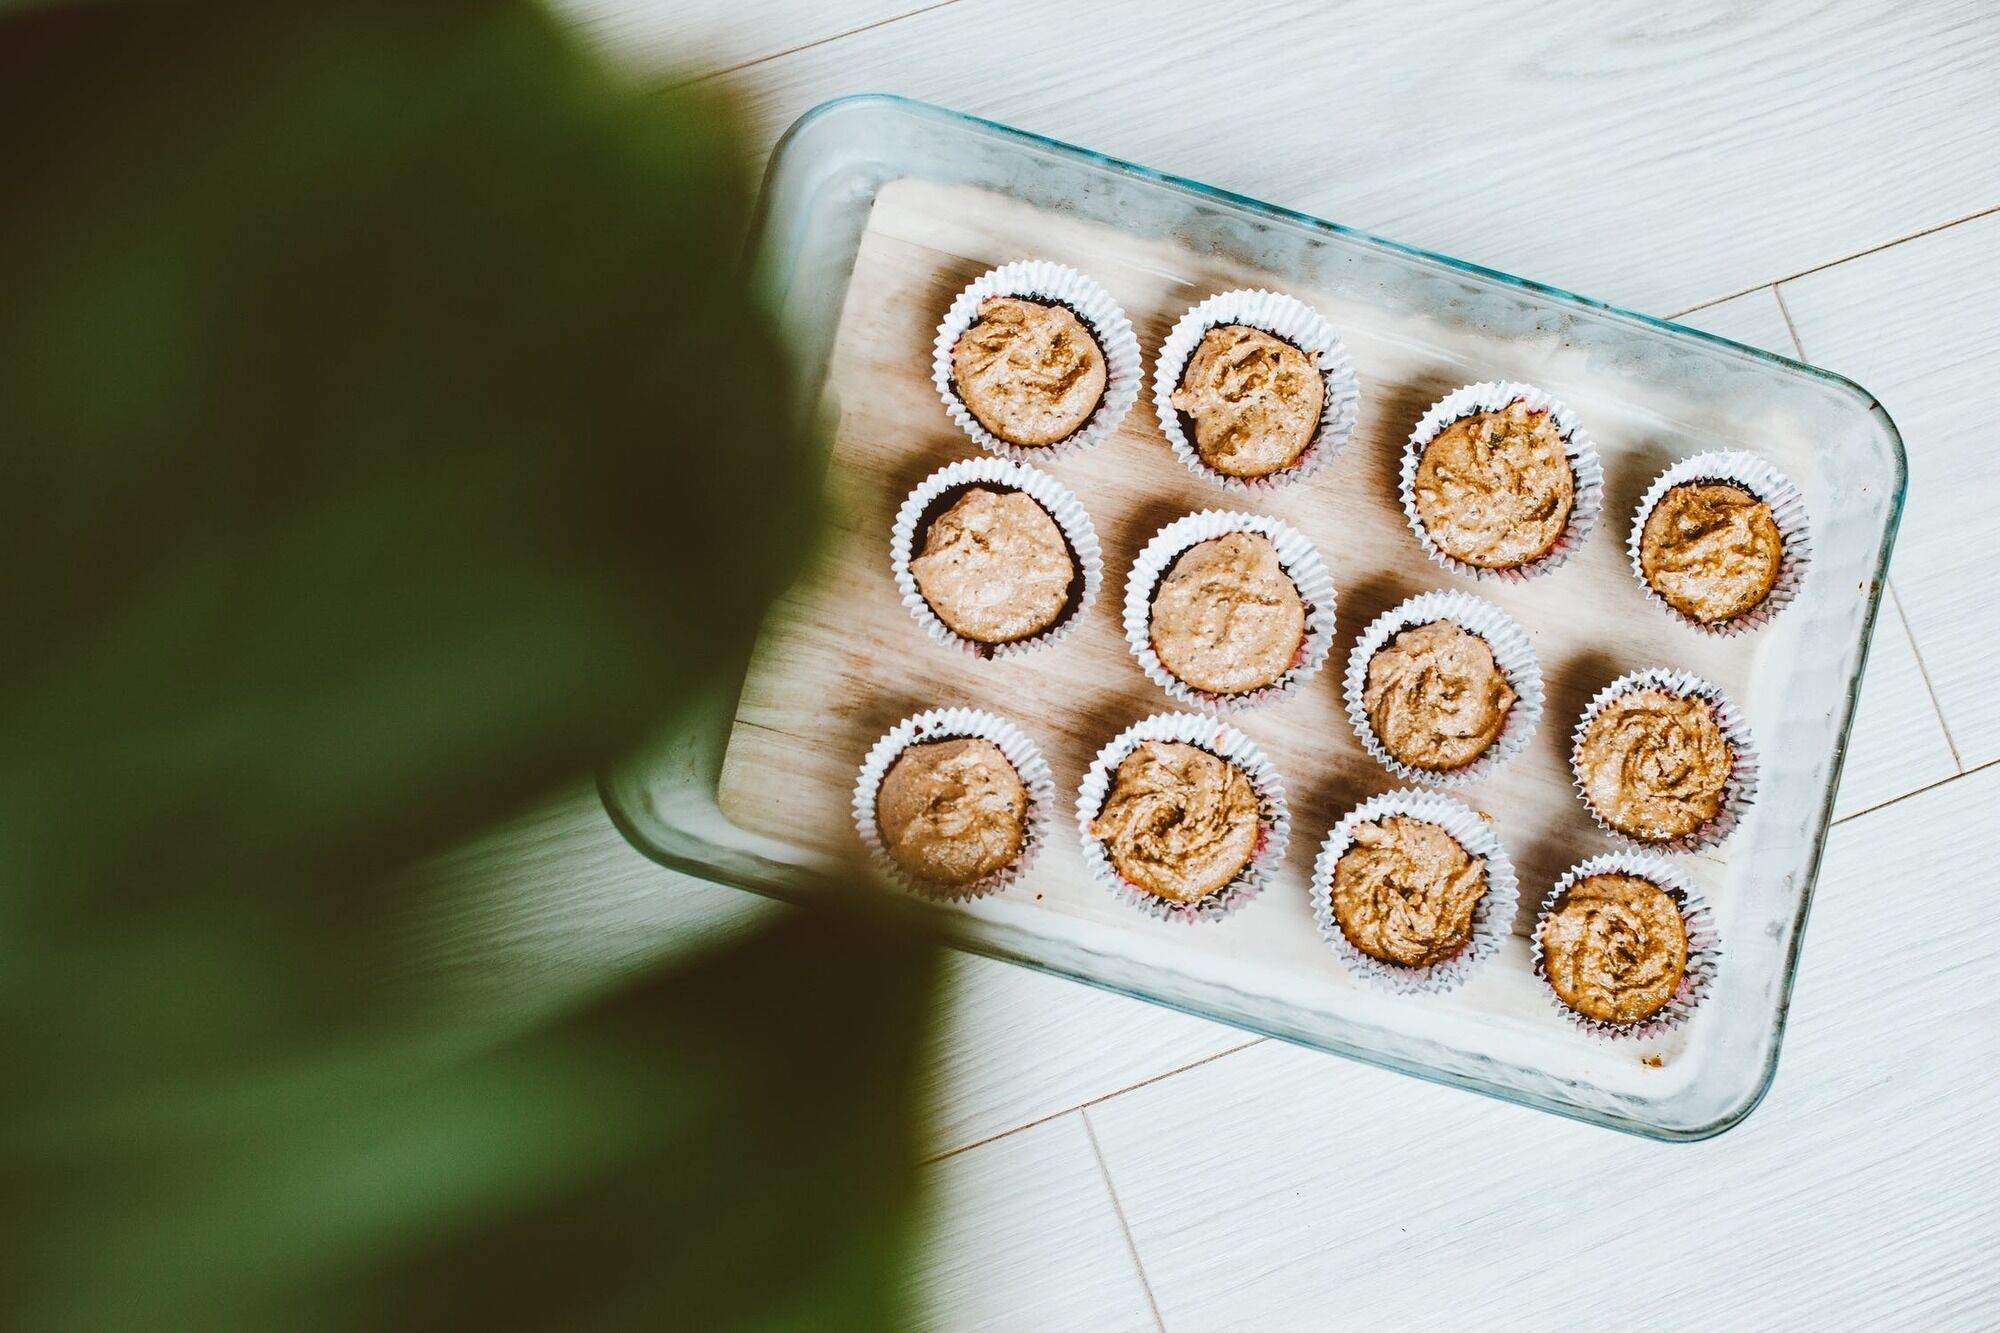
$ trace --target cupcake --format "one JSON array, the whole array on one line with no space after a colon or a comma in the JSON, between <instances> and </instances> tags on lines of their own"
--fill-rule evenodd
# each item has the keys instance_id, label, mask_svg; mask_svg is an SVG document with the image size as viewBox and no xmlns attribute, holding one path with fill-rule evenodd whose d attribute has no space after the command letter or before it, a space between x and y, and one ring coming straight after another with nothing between
<instances>
[{"instance_id":1,"label":"cupcake","mask_svg":"<svg viewBox=\"0 0 2000 1333\"><path fill-rule=\"evenodd\" d=\"M1334 917L1345 937L1361 952L1384 963L1411 968L1429 967L1456 955L1471 937L1473 913L1487 888L1484 865L1439 826L1403 815L1393 815L1349 829L1352 844L1336 863L1330 889Z\"/></svg>"},{"instance_id":2,"label":"cupcake","mask_svg":"<svg viewBox=\"0 0 2000 1333\"><path fill-rule=\"evenodd\" d=\"M1191 422L1195 453L1214 471L1233 477L1264 477L1294 465L1320 428L1326 387L1316 364L1299 348L1263 330L1240 324L1222 324L1206 330L1168 402Z\"/></svg>"},{"instance_id":3,"label":"cupcake","mask_svg":"<svg viewBox=\"0 0 2000 1333\"><path fill-rule=\"evenodd\" d=\"M871 749L857 779L853 807L858 833L895 877L917 892L944 898L964 898L992 892L1022 874L1042 833L1054 797L1048 768L1034 744L1009 722L980 710L950 709L920 713L899 723Z\"/></svg>"},{"instance_id":4,"label":"cupcake","mask_svg":"<svg viewBox=\"0 0 2000 1333\"><path fill-rule=\"evenodd\" d=\"M1573 868L1559 880L1543 904L1535 932L1535 971L1546 981L1557 1004L1580 1028L1607 1036L1649 1035L1682 1020L1704 993L1715 959L1714 934L1706 905L1664 860L1641 855L1615 854L1593 858Z\"/></svg>"},{"instance_id":5,"label":"cupcake","mask_svg":"<svg viewBox=\"0 0 2000 1333\"><path fill-rule=\"evenodd\" d=\"M996 743L982 738L958 738L912 744L892 762L876 794L876 821L887 856L913 878L958 888L976 882L1012 865L1026 844L1027 789Z\"/></svg>"},{"instance_id":6,"label":"cupcake","mask_svg":"<svg viewBox=\"0 0 2000 1333\"><path fill-rule=\"evenodd\" d=\"M1089 829L1103 844L1112 866L1121 879L1173 904L1184 906L1198 902L1234 880L1250 862L1260 835L1258 801L1246 774L1239 767L1203 749L1183 742L1145 741L1117 765L1102 808Z\"/></svg>"},{"instance_id":7,"label":"cupcake","mask_svg":"<svg viewBox=\"0 0 2000 1333\"><path fill-rule=\"evenodd\" d=\"M1309 542L1284 524L1254 515L1205 511L1168 525L1141 552L1128 579L1125 615L1128 643L1148 675L1176 698L1214 712L1273 702L1316 671L1330 648L1335 594L1323 563Z\"/></svg>"},{"instance_id":8,"label":"cupcake","mask_svg":"<svg viewBox=\"0 0 2000 1333\"><path fill-rule=\"evenodd\" d=\"M1364 979L1400 991L1443 991L1459 985L1473 964L1495 952L1511 921L1516 891L1511 865L1488 824L1470 809L1441 795L1404 790L1375 798L1350 813L1331 831L1316 863L1313 885L1315 917L1322 935L1348 967Z\"/></svg>"},{"instance_id":9,"label":"cupcake","mask_svg":"<svg viewBox=\"0 0 2000 1333\"><path fill-rule=\"evenodd\" d=\"M959 635L987 644L1013 642L1039 633L1055 622L1070 599L1078 570L1059 528L1047 511L1023 493L972 486L925 526L921 550L909 563L918 590L938 617Z\"/></svg>"},{"instance_id":10,"label":"cupcake","mask_svg":"<svg viewBox=\"0 0 2000 1333\"><path fill-rule=\"evenodd\" d=\"M1735 633L1770 620L1794 595L1809 557L1803 501L1795 487L1754 455L1716 452L1682 461L1657 479L1640 506L1629 545L1633 571L1652 598L1687 623L1711 633Z\"/></svg>"},{"instance_id":11,"label":"cupcake","mask_svg":"<svg viewBox=\"0 0 2000 1333\"><path fill-rule=\"evenodd\" d=\"M1100 750L1080 789L1077 814L1086 860L1094 875L1129 903L1161 919L1215 920L1249 900L1260 888L1268 869L1282 859L1289 825L1281 782L1255 745L1235 729L1187 714L1159 714L1133 726Z\"/></svg>"},{"instance_id":12,"label":"cupcake","mask_svg":"<svg viewBox=\"0 0 2000 1333\"><path fill-rule=\"evenodd\" d=\"M979 304L977 320L954 343L951 354L952 381L962 402L985 429L1008 444L1041 448L1067 439L1083 426L1101 403L1108 378L1104 353L1087 326L1063 305L1015 296L992 296Z\"/></svg>"},{"instance_id":13,"label":"cupcake","mask_svg":"<svg viewBox=\"0 0 2000 1333\"><path fill-rule=\"evenodd\" d=\"M1161 346L1154 377L1155 407L1163 432L1178 456L1192 470L1232 489L1259 489L1294 482L1319 467L1343 447L1358 418L1358 381L1347 353L1331 326L1309 307L1291 297L1260 289L1218 294L1186 312Z\"/></svg>"},{"instance_id":14,"label":"cupcake","mask_svg":"<svg viewBox=\"0 0 2000 1333\"><path fill-rule=\"evenodd\" d=\"M1115 429L1137 396L1140 372L1138 345L1124 312L1101 286L1072 269L1042 261L1022 261L990 271L962 290L942 322L934 343L933 378L950 415L982 449L1020 461L1054 458L1096 442Z\"/></svg>"},{"instance_id":15,"label":"cupcake","mask_svg":"<svg viewBox=\"0 0 2000 1333\"><path fill-rule=\"evenodd\" d=\"M978 656L1008 655L1060 637L1093 597L1101 568L1094 529L1072 493L1044 473L1005 460L979 459L948 465L918 486L904 502L891 535L891 564L905 604L938 641L955 643Z\"/></svg>"},{"instance_id":16,"label":"cupcake","mask_svg":"<svg viewBox=\"0 0 2000 1333\"><path fill-rule=\"evenodd\" d=\"M1493 604L1461 592L1434 592L1410 599L1380 616L1358 639L1349 660L1345 691L1349 718L1363 744L1375 758L1403 778L1451 786L1480 777L1524 748L1538 723L1542 700L1540 669L1527 635Z\"/></svg>"},{"instance_id":17,"label":"cupcake","mask_svg":"<svg viewBox=\"0 0 2000 1333\"><path fill-rule=\"evenodd\" d=\"M1589 534L1601 499L1601 469L1593 446L1562 405L1530 385L1481 383L1457 391L1429 409L1404 450L1401 490L1407 517L1428 552L1440 565L1478 577L1489 575L1519 578L1555 568Z\"/></svg>"},{"instance_id":18,"label":"cupcake","mask_svg":"<svg viewBox=\"0 0 2000 1333\"><path fill-rule=\"evenodd\" d=\"M1674 850L1692 850L1722 841L1753 793L1755 769L1747 729L1740 716L1715 687L1683 672L1651 671L1624 677L1601 693L1588 708L1574 735L1572 763L1577 788L1591 813L1603 827L1634 842Z\"/></svg>"},{"instance_id":19,"label":"cupcake","mask_svg":"<svg viewBox=\"0 0 2000 1333\"><path fill-rule=\"evenodd\" d=\"M1237 531L1191 546L1174 561L1154 590L1151 608L1151 640L1163 666L1173 675L1198 690L1220 695L1243 694L1272 684L1293 665L1305 638L1304 600L1281 566L1273 543L1263 534Z\"/></svg>"}]
</instances>

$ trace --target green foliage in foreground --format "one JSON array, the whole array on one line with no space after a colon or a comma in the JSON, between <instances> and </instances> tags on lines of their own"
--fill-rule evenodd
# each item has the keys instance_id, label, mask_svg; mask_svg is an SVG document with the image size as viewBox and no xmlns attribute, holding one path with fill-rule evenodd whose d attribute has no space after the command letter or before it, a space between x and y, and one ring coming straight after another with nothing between
<instances>
[{"instance_id":1,"label":"green foliage in foreground","mask_svg":"<svg viewBox=\"0 0 2000 1333\"><path fill-rule=\"evenodd\" d=\"M0 1011L8 1070L0 1085L0 1324L10 1328L876 1327L892 1324L911 1140L907 1085L922 1042L931 964L924 950L874 925L801 917L522 1033L449 1018L411 945L395 870L606 760L739 656L811 529L814 477L771 328L743 292L744 173L721 106L622 88L525 4L296 5L199 3L14 9L0 23Z\"/></svg>"}]
</instances>

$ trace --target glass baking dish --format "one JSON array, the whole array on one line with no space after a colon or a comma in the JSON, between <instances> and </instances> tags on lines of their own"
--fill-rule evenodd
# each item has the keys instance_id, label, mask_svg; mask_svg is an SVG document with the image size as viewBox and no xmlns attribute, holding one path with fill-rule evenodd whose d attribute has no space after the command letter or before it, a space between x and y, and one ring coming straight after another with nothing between
<instances>
[{"instance_id":1,"label":"glass baking dish","mask_svg":"<svg viewBox=\"0 0 2000 1333\"><path fill-rule=\"evenodd\" d=\"M1065 260L1070 246L1162 293L1146 314L1128 302L1148 357L1177 297L1247 275L1307 297L1349 337L1368 393L1406 372L1422 385L1499 377L1534 380L1592 416L1609 474L1624 475L1591 541L1613 579L1636 495L1666 458L1711 447L1751 447L1773 458L1807 494L1815 564L1801 597L1770 626L1720 649L1686 629L1635 625L1644 642L1717 655L1753 721L1764 773L1752 816L1718 855L1682 858L1715 904L1724 960L1706 1002L1664 1048L1593 1041L1560 1022L1528 970L1528 930L1547 881L1522 873L1523 915L1492 980L1443 997L1387 996L1356 988L1306 926L1302 878L1279 888L1262 924L1189 928L1149 920L1040 864L1024 886L970 905L936 908L960 946L1304 1045L1652 1138L1691 1141L1724 1131L1753 1110L1774 1076L1796 961L1905 486L1902 443L1879 403L1850 381L1781 357L978 119L893 97L869 95L831 101L802 116L776 149L767 175L755 257L759 276L831 417L843 418L840 385L828 382L859 256L886 200L897 200L896 225L944 253L963 223L988 241L960 241L947 276L1030 254ZM828 814L787 837L731 817L719 797L748 661L728 688L688 709L681 728L601 778L611 818L639 850L672 869L786 899L827 892L852 876L852 826ZM1332 692L1358 625L1344 577L1393 592L1462 584L1426 565L1413 539L1380 554L1380 577L1336 564L1342 634L1318 688ZM1328 777L1314 809L1294 808L1294 849L1308 860L1340 809L1395 782L1377 771L1371 784ZM855 669L929 672L914 624L907 644L861 638ZM1592 617L1590 586L1534 580L1542 616ZM917 430L940 463L977 452L953 432L934 396ZM838 475L831 489L838 528L845 494L893 506L907 486ZM822 786L847 776L878 727L873 718L840 740ZM1538 741L1558 765L1570 724L1554 687ZM1188 479L1178 503L1258 508ZM1582 664L1604 679L1639 665L1609 652ZM1130 709L1104 717L1089 750L1137 717ZM941 304L907 319L913 342L942 312ZM1568 833L1577 861L1609 846ZM1123 430L1144 430L1151 403L1142 398ZM1106 604L1122 592L1108 546ZM1325 748L1359 747L1328 724ZM928 391L928 356L907 370ZM915 383L887 397L921 403ZM1479 806L1484 783L1456 794Z\"/></svg>"}]
</instances>

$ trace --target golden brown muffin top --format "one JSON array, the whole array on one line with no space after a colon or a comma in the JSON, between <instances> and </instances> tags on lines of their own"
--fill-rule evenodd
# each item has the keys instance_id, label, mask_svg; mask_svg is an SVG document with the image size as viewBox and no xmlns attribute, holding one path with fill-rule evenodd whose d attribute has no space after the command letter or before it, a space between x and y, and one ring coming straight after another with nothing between
<instances>
[{"instance_id":1,"label":"golden brown muffin top","mask_svg":"<svg viewBox=\"0 0 2000 1333\"><path fill-rule=\"evenodd\" d=\"M1640 560L1647 583L1674 608L1702 623L1718 623L1744 614L1762 602L1778 579L1784 543L1769 505L1741 485L1715 482L1691 482L1669 488L1646 517L1641 533Z\"/></svg>"},{"instance_id":2,"label":"golden brown muffin top","mask_svg":"<svg viewBox=\"0 0 2000 1333\"><path fill-rule=\"evenodd\" d=\"M1414 482L1414 498L1420 519L1434 544L1447 555L1481 568L1513 568L1542 557L1554 546L1567 525L1574 505L1575 476L1566 454L1562 435L1548 412L1531 410L1521 399L1498 411L1481 411L1451 422L1430 441L1421 455Z\"/></svg>"},{"instance_id":3,"label":"golden brown muffin top","mask_svg":"<svg viewBox=\"0 0 2000 1333\"><path fill-rule=\"evenodd\" d=\"M1305 609L1298 587L1282 567L1273 543L1259 533L1231 532L1191 547L1176 559L1155 590L1151 604L1150 637L1155 651L1167 671L1194 688L1217 694L1245 693L1272 684L1293 667L1305 635Z\"/></svg>"},{"instance_id":4,"label":"golden brown muffin top","mask_svg":"<svg viewBox=\"0 0 2000 1333\"><path fill-rule=\"evenodd\" d=\"M876 796L876 822L888 854L896 864L917 879L953 886L968 885L1006 868L1022 853L1026 839L1027 792L1017 772L996 743L978 737L911 744L895 759L882 780Z\"/></svg>"},{"instance_id":5,"label":"golden brown muffin top","mask_svg":"<svg viewBox=\"0 0 2000 1333\"><path fill-rule=\"evenodd\" d=\"M910 569L920 592L936 614L957 634L985 643L998 644L1034 636L1055 622L1067 603L1076 568L1059 526L1040 504L1023 492L971 488L931 523L923 538L923 552L910 561Z\"/></svg>"},{"instance_id":6,"label":"golden brown muffin top","mask_svg":"<svg viewBox=\"0 0 2000 1333\"><path fill-rule=\"evenodd\" d=\"M1695 832L1719 814L1734 764L1731 749L1706 700L1649 687L1629 691L1609 701L1588 723L1577 748L1577 766L1583 791L1592 809L1612 827L1644 841L1669 841Z\"/></svg>"},{"instance_id":7,"label":"golden brown muffin top","mask_svg":"<svg viewBox=\"0 0 2000 1333\"><path fill-rule=\"evenodd\" d=\"M1308 447L1319 428L1324 407L1325 383L1317 364L1299 348L1261 329L1242 325L1220 325L1207 330L1184 369L1179 386L1170 394L1169 404L1193 420L1195 450L1211 468L1230 477L1268 476L1292 464Z\"/></svg>"},{"instance_id":8,"label":"golden brown muffin top","mask_svg":"<svg viewBox=\"0 0 2000 1333\"><path fill-rule=\"evenodd\" d=\"M1352 827L1352 844L1336 864L1331 892L1334 916L1345 937L1361 952L1384 962L1409 967L1429 967L1455 956L1471 937L1474 912L1487 887L1484 859L1470 855L1443 827L1408 816L1394 815Z\"/></svg>"},{"instance_id":9,"label":"golden brown muffin top","mask_svg":"<svg viewBox=\"0 0 2000 1333\"><path fill-rule=\"evenodd\" d=\"M1370 657L1362 701L1372 729L1391 757L1414 767L1437 771L1461 768L1475 761L1497 740L1517 696L1502 673L1487 641L1450 621L1442 620L1401 630Z\"/></svg>"},{"instance_id":10,"label":"golden brown muffin top","mask_svg":"<svg viewBox=\"0 0 2000 1333\"><path fill-rule=\"evenodd\" d=\"M1092 835L1103 841L1112 866L1122 879L1172 903L1193 904L1229 884L1251 860L1260 836L1259 806L1255 792L1242 768L1196 746L1178 742L1145 741L1119 764L1102 809L1091 825Z\"/></svg>"},{"instance_id":11,"label":"golden brown muffin top","mask_svg":"<svg viewBox=\"0 0 2000 1333\"><path fill-rule=\"evenodd\" d=\"M1591 875L1572 886L1539 926L1546 979L1566 1006L1585 1017L1605 1023L1630 1024L1652 1017L1672 999L1686 972L1688 945L1684 920L1674 897L1652 881L1626 873Z\"/></svg>"},{"instance_id":12,"label":"golden brown muffin top","mask_svg":"<svg viewBox=\"0 0 2000 1333\"><path fill-rule=\"evenodd\" d=\"M978 320L960 336L952 351L952 375L958 396L979 422L997 438L1018 446L1046 446L1062 442L1086 424L1103 397L1108 377L1104 354L1088 328L1068 307L1015 296L996 296L981 303Z\"/></svg>"}]
</instances>

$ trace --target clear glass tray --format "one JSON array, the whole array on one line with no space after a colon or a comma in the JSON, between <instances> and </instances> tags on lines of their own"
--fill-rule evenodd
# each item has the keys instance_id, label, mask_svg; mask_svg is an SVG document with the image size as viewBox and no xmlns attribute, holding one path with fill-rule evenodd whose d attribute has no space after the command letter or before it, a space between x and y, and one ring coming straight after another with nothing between
<instances>
[{"instance_id":1,"label":"clear glass tray","mask_svg":"<svg viewBox=\"0 0 2000 1333\"><path fill-rule=\"evenodd\" d=\"M1141 402L1096 463L1052 465L1100 521L1146 487L1133 532L1202 505L1266 510L1304 527L1327 552L1341 599L1334 657L1299 700L1234 722L1311 770L1285 773L1295 816L1290 875L1228 921L1195 928L1150 921L1083 880L1073 849L1054 849L1023 885L973 905L937 908L961 946L1370 1063L1662 1140L1693 1140L1723 1131L1753 1110L1774 1075L1792 979L1906 479L1901 440L1880 405L1851 381L1760 351L963 115L886 96L828 102L800 119L776 150L765 186L758 271L841 432L829 472L835 529L811 586L777 611L755 661L671 735L602 779L607 810L638 849L673 869L783 898L805 898L852 878L853 833L838 800L872 737L917 706L974 702L1014 715L1049 749L1068 802L1088 754L1138 716L1172 706L1119 653L1115 614L1129 547L1108 539L1100 625L1024 662L1078 673L1073 714L1011 710L1009 693L1052 678L991 676L925 642L888 584L885 515L930 468L977 452L952 428L928 383L928 336L955 287L989 265L1031 255L1075 262L1126 302L1148 358L1177 310L1226 284L1279 286L1319 307L1347 337L1363 377L1364 429L1346 455L1280 501L1228 495L1176 469ZM1523 911L1508 949L1448 997L1391 997L1356 987L1312 931L1303 871L1334 818L1364 796L1398 785L1370 763L1339 715L1338 680L1355 633L1383 605L1426 587L1469 586L1429 566L1394 516L1380 459L1439 389L1480 378L1526 378L1561 396L1593 425L1607 468L1601 526L1571 568L1515 590L1478 586L1535 631L1551 689L1535 751L1458 795L1493 813L1521 871ZM1724 957L1712 992L1685 1028L1654 1044L1596 1042L1561 1022L1528 966L1532 909L1560 867L1609 847L1559 785L1568 732L1584 698L1617 674L1646 665L1682 665L1720 680L1750 715L1764 771L1752 816L1718 852L1680 859L1715 904ZM1632 587L1622 550L1636 497L1671 458L1723 447L1751 448L1781 466L1807 494L1815 562L1802 596L1767 629L1721 643L1670 623ZM828 667L824 701L772 685L843 597L858 599L844 660ZM919 309L855 310L904 269L921 269ZM839 460L862 437L915 451L871 476ZM751 819L731 799L725 760L775 794ZM795 763L772 716L799 710ZM755 744L731 751L739 714L754 718ZM1575 651L1563 636L1602 631L1602 651ZM880 683L883 698L843 704L839 691Z\"/></svg>"}]
</instances>

